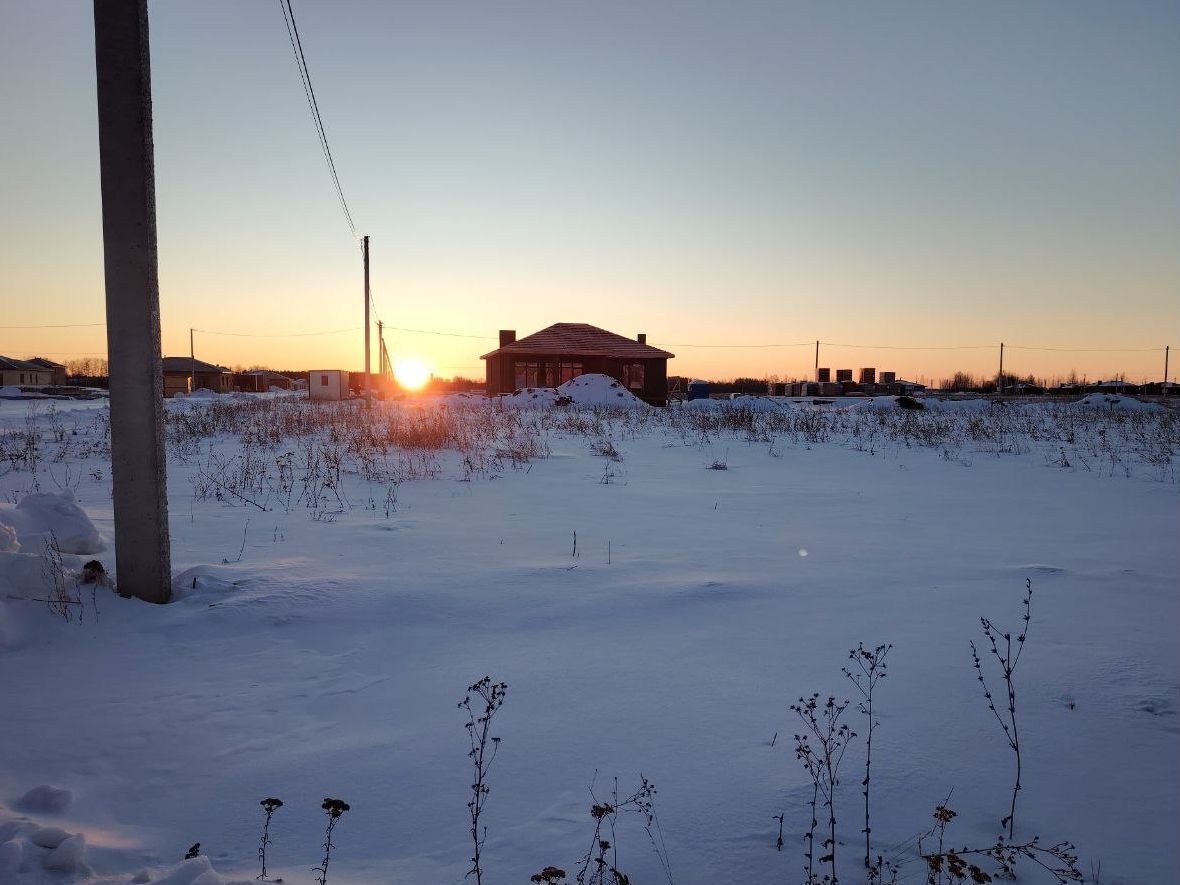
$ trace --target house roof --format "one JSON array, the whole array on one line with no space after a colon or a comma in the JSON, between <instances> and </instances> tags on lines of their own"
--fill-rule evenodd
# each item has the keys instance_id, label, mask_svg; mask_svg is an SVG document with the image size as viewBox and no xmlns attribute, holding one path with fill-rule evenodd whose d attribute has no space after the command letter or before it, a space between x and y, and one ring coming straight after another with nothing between
<instances>
[{"instance_id":1,"label":"house roof","mask_svg":"<svg viewBox=\"0 0 1180 885\"><path fill-rule=\"evenodd\" d=\"M34 357L27 361L29 364L46 369L57 369L66 368L63 364L55 362L46 358L40 357Z\"/></svg>"},{"instance_id":2,"label":"house roof","mask_svg":"<svg viewBox=\"0 0 1180 885\"><path fill-rule=\"evenodd\" d=\"M195 372L208 373L229 373L228 369L200 360L194 360L189 357L162 357L162 371L188 374L195 367Z\"/></svg>"},{"instance_id":3,"label":"house roof","mask_svg":"<svg viewBox=\"0 0 1180 885\"><path fill-rule=\"evenodd\" d=\"M674 354L588 324L576 323L558 323L483 355L481 359L504 354L523 354L589 356L602 356L629 359L673 358Z\"/></svg>"},{"instance_id":4,"label":"house roof","mask_svg":"<svg viewBox=\"0 0 1180 885\"><path fill-rule=\"evenodd\" d=\"M287 375L271 370L252 370L241 374L253 376L261 376L267 378L278 378L286 380L291 380Z\"/></svg>"},{"instance_id":5,"label":"house roof","mask_svg":"<svg viewBox=\"0 0 1180 885\"><path fill-rule=\"evenodd\" d=\"M29 361L15 359L10 357L0 356L0 369L23 371L48 371L45 367L33 363Z\"/></svg>"}]
</instances>

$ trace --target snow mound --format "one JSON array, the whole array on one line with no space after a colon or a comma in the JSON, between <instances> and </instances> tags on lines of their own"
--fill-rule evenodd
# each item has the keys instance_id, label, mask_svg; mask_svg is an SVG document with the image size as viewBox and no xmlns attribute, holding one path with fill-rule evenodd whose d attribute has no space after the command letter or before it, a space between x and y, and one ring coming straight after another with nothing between
<instances>
[{"instance_id":1,"label":"snow mound","mask_svg":"<svg viewBox=\"0 0 1180 885\"><path fill-rule=\"evenodd\" d=\"M705 398L686 401L682 404L685 409L704 411L739 410L750 412L778 412L783 411L788 407L766 396L743 396L732 399L717 399Z\"/></svg>"},{"instance_id":2,"label":"snow mound","mask_svg":"<svg viewBox=\"0 0 1180 885\"><path fill-rule=\"evenodd\" d=\"M609 406L632 408L651 408L647 404L634 395L615 379L603 374L585 374L574 378L557 388L533 387L519 389L511 394L498 397L497 401L505 405L521 407L547 407L556 405Z\"/></svg>"},{"instance_id":3,"label":"snow mound","mask_svg":"<svg viewBox=\"0 0 1180 885\"><path fill-rule=\"evenodd\" d=\"M0 389L0 397L7 398L20 398L23 394L21 388L16 386L2 386Z\"/></svg>"},{"instance_id":4,"label":"snow mound","mask_svg":"<svg viewBox=\"0 0 1180 885\"><path fill-rule=\"evenodd\" d=\"M16 803L16 809L32 813L53 814L60 814L68 810L73 798L73 794L70 790L42 784L27 791Z\"/></svg>"},{"instance_id":5,"label":"snow mound","mask_svg":"<svg viewBox=\"0 0 1180 885\"><path fill-rule=\"evenodd\" d=\"M198 388L190 392L179 391L172 396L176 399L213 399L217 397L217 393L206 388Z\"/></svg>"},{"instance_id":6,"label":"snow mound","mask_svg":"<svg viewBox=\"0 0 1180 885\"><path fill-rule=\"evenodd\" d=\"M153 881L151 885L232 885L231 881L225 879L214 871L208 858L202 855L184 861L173 868L164 876Z\"/></svg>"},{"instance_id":7,"label":"snow mound","mask_svg":"<svg viewBox=\"0 0 1180 885\"><path fill-rule=\"evenodd\" d=\"M580 405L595 405L618 406L637 408L651 408L629 391L618 381L606 375L593 373L578 376L563 384L557 390L558 395L567 397L574 403Z\"/></svg>"},{"instance_id":8,"label":"snow mound","mask_svg":"<svg viewBox=\"0 0 1180 885\"><path fill-rule=\"evenodd\" d=\"M33 845L49 849L55 849L70 837L69 833L60 827L50 826L37 828L28 838Z\"/></svg>"},{"instance_id":9,"label":"snow mound","mask_svg":"<svg viewBox=\"0 0 1180 885\"><path fill-rule=\"evenodd\" d=\"M30 552L43 550L51 536L56 537L56 549L63 553L86 555L97 553L104 549L104 544L96 528L75 502L72 494L35 493L24 496L16 506L0 504L0 526L8 526L8 531L0 530L0 550L10 553L20 550ZM14 533L17 541L16 550L11 549L11 538Z\"/></svg>"},{"instance_id":10,"label":"snow mound","mask_svg":"<svg viewBox=\"0 0 1180 885\"><path fill-rule=\"evenodd\" d=\"M1164 407L1156 403L1147 403L1130 396L1109 394L1094 393L1086 396L1074 405L1082 407L1101 408L1108 410L1137 411L1157 411Z\"/></svg>"},{"instance_id":11,"label":"snow mound","mask_svg":"<svg viewBox=\"0 0 1180 885\"><path fill-rule=\"evenodd\" d=\"M85 836L80 833L65 839L42 860L42 866L47 870L68 873L76 872L83 864L86 849Z\"/></svg>"},{"instance_id":12,"label":"snow mound","mask_svg":"<svg viewBox=\"0 0 1180 885\"><path fill-rule=\"evenodd\" d=\"M779 412L784 410L784 406L765 396L745 396L727 401L730 408L753 412Z\"/></svg>"},{"instance_id":13,"label":"snow mound","mask_svg":"<svg viewBox=\"0 0 1180 885\"><path fill-rule=\"evenodd\" d=\"M557 390L553 388L521 388L510 394L500 396L497 401L505 405L520 407L551 406L557 403L559 395Z\"/></svg>"}]
</instances>

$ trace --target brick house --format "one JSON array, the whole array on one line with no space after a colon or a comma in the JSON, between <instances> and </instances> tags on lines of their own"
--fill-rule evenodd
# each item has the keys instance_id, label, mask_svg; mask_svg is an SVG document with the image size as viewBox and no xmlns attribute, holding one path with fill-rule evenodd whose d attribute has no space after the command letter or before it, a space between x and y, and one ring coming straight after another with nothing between
<instances>
[{"instance_id":1,"label":"brick house","mask_svg":"<svg viewBox=\"0 0 1180 885\"><path fill-rule=\"evenodd\" d=\"M518 340L514 330L500 330L500 347L482 356L486 367L486 388L489 395L509 393L525 387L556 387L579 375L595 373L611 376L636 396L652 405L666 405L668 395L667 362L674 354L647 344L645 333L631 339L588 324L558 323Z\"/></svg>"}]
</instances>

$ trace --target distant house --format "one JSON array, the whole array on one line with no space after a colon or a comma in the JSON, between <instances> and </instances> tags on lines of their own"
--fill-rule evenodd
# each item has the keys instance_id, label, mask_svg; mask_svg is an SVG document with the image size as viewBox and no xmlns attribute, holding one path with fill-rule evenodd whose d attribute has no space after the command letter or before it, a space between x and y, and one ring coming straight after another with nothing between
<instances>
[{"instance_id":1,"label":"distant house","mask_svg":"<svg viewBox=\"0 0 1180 885\"><path fill-rule=\"evenodd\" d=\"M234 374L234 388L239 391L248 392L268 392L273 386L287 391L292 389L293 383L290 377L268 370L256 370Z\"/></svg>"},{"instance_id":2,"label":"distant house","mask_svg":"<svg viewBox=\"0 0 1180 885\"><path fill-rule=\"evenodd\" d=\"M350 397L349 383L349 372L345 370L313 370L308 373L308 384L309 398L313 400L344 400Z\"/></svg>"},{"instance_id":3,"label":"distant house","mask_svg":"<svg viewBox=\"0 0 1180 885\"><path fill-rule=\"evenodd\" d=\"M67 371L64 365L42 357L35 357L25 361L30 364L48 370L52 373L50 384L54 386L63 386L67 384Z\"/></svg>"},{"instance_id":4,"label":"distant house","mask_svg":"<svg viewBox=\"0 0 1180 885\"><path fill-rule=\"evenodd\" d=\"M1167 381L1165 382L1152 382L1140 385L1140 394L1158 396L1176 396L1180 387L1175 382Z\"/></svg>"},{"instance_id":5,"label":"distant house","mask_svg":"<svg viewBox=\"0 0 1180 885\"><path fill-rule=\"evenodd\" d=\"M506 394L525 387L556 387L582 374L598 373L613 377L636 396L654 405L665 405L668 397L667 362L674 354L647 344L645 333L633 340L588 324L558 323L518 340L514 330L500 330L500 348L481 356L486 365L486 388L489 395Z\"/></svg>"},{"instance_id":6,"label":"distant house","mask_svg":"<svg viewBox=\"0 0 1180 885\"><path fill-rule=\"evenodd\" d=\"M53 375L51 370L29 361L0 356L0 387L15 386L46 386L53 384Z\"/></svg>"},{"instance_id":7,"label":"distant house","mask_svg":"<svg viewBox=\"0 0 1180 885\"><path fill-rule=\"evenodd\" d=\"M164 386L164 396L170 397L193 390L205 389L218 393L232 392L233 386L233 373L226 368L199 360L194 360L188 357L163 357L162 362ZM190 379L195 382L190 387Z\"/></svg>"},{"instance_id":8,"label":"distant house","mask_svg":"<svg viewBox=\"0 0 1180 885\"><path fill-rule=\"evenodd\" d=\"M1101 380L1091 385L1091 389L1095 392L1108 393L1135 394L1139 392L1139 385L1129 383L1124 380L1115 379L1113 380Z\"/></svg>"}]
</instances>

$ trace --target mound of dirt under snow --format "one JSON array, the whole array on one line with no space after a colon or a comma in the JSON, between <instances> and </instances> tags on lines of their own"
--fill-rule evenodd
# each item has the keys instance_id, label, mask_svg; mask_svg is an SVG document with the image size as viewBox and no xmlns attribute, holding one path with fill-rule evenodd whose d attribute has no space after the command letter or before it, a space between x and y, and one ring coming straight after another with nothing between
<instances>
[{"instance_id":1,"label":"mound of dirt under snow","mask_svg":"<svg viewBox=\"0 0 1180 885\"><path fill-rule=\"evenodd\" d=\"M651 408L647 404L635 396L618 381L604 374L585 374L574 378L557 388L533 387L519 389L512 394L499 397L499 402L506 405L530 407L559 405L610 406L633 408Z\"/></svg>"}]
</instances>

